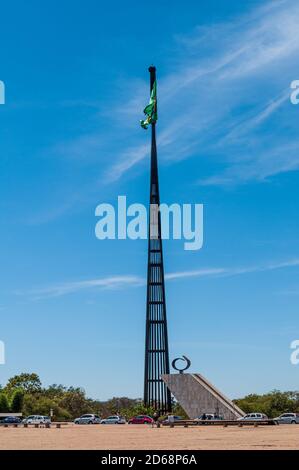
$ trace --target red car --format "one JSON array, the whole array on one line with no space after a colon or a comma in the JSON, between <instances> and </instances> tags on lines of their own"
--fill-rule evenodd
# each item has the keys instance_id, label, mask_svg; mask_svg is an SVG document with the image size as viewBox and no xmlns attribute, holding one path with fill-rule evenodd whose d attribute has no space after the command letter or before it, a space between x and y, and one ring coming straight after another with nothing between
<instances>
[{"instance_id":1,"label":"red car","mask_svg":"<svg viewBox=\"0 0 299 470\"><path fill-rule=\"evenodd\" d=\"M130 424L151 424L153 423L153 419L151 417L144 415L139 415L137 416L132 418L127 422Z\"/></svg>"}]
</instances>

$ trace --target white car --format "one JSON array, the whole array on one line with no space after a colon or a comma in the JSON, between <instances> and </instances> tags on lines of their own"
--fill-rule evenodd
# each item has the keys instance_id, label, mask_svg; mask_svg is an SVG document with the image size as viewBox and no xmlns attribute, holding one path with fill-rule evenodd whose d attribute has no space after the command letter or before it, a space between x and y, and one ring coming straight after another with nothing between
<instances>
[{"instance_id":1,"label":"white car","mask_svg":"<svg viewBox=\"0 0 299 470\"><path fill-rule=\"evenodd\" d=\"M125 424L126 422L126 420L122 417L115 415L111 416L108 416L110 417L101 420L101 424Z\"/></svg>"},{"instance_id":2,"label":"white car","mask_svg":"<svg viewBox=\"0 0 299 470\"><path fill-rule=\"evenodd\" d=\"M101 421L100 417L98 415L92 414L85 414L80 417L75 419L74 422L76 424L99 424Z\"/></svg>"},{"instance_id":3,"label":"white car","mask_svg":"<svg viewBox=\"0 0 299 470\"><path fill-rule=\"evenodd\" d=\"M299 424L299 414L297 413L285 413L276 418L274 418L275 421L280 424Z\"/></svg>"},{"instance_id":4,"label":"white car","mask_svg":"<svg viewBox=\"0 0 299 470\"><path fill-rule=\"evenodd\" d=\"M267 420L268 418L265 414L261 413L250 413L240 418L238 418L238 421L254 421Z\"/></svg>"},{"instance_id":5,"label":"white car","mask_svg":"<svg viewBox=\"0 0 299 470\"><path fill-rule=\"evenodd\" d=\"M51 423L51 419L47 416L39 415L31 415L29 416L23 420L23 423L26 424L49 424Z\"/></svg>"}]
</instances>

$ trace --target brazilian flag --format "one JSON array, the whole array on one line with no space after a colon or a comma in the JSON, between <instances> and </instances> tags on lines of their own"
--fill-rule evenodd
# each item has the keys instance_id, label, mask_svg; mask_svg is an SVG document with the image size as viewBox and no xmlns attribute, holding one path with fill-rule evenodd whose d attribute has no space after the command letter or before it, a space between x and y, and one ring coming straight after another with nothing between
<instances>
[{"instance_id":1,"label":"brazilian flag","mask_svg":"<svg viewBox=\"0 0 299 470\"><path fill-rule=\"evenodd\" d=\"M140 120L140 124L142 128L147 129L149 124L150 124L157 121L158 117L157 116L157 88L156 81L155 81L152 88L149 104L145 107L144 112L144 113L147 117L143 120Z\"/></svg>"}]
</instances>

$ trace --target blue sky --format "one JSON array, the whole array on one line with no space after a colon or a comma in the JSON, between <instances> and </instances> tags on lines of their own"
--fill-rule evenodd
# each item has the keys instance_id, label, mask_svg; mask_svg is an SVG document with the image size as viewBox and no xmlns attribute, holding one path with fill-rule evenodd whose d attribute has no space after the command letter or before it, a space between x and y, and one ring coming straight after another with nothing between
<instances>
[{"instance_id":1,"label":"blue sky","mask_svg":"<svg viewBox=\"0 0 299 470\"><path fill-rule=\"evenodd\" d=\"M245 1L173 2L152 0L151 5L140 2L82 0L41 2L31 0L2 3L0 79L6 84L6 104L0 107L0 243L0 307L1 319L0 338L6 344L6 364L0 366L0 384L21 371L37 371L44 384L59 383L84 387L90 396L102 399L119 395L142 396L144 354L146 241L98 241L94 235L96 206L103 202L116 203L118 195L126 195L129 202L147 203L149 184L149 134L138 126L148 96L148 66L153 62L157 66L159 107L158 138L161 196L165 203L204 203L204 249L184 252L182 241L165 241L164 247L171 359L183 353L192 359L192 369L202 374L233 398L247 393L297 389L299 369L289 363L291 341L298 338L299 266L298 184L299 174L298 107L290 104L290 82L299 78L298 57L299 50L298 5L292 1L271 2Z\"/></svg>"}]
</instances>

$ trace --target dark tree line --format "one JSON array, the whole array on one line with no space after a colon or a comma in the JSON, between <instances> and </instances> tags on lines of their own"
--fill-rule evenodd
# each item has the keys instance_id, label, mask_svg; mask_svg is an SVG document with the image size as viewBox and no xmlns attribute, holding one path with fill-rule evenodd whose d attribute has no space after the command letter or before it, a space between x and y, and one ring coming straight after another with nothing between
<instances>
[{"instance_id":1,"label":"dark tree line","mask_svg":"<svg viewBox=\"0 0 299 470\"><path fill-rule=\"evenodd\" d=\"M85 392L82 388L76 387L66 387L60 384L54 384L47 387L43 387L38 375L34 373L25 373L12 377L5 386L0 388L0 412L22 412L23 416L27 416L32 414L49 415L51 410L53 410L53 420L71 420L85 413L94 413L104 417L113 414L119 413L129 418L137 414L152 414L153 410L149 408L145 408L139 399L132 399L125 397L116 397L106 401L95 400L87 397Z\"/></svg>"},{"instance_id":2,"label":"dark tree line","mask_svg":"<svg viewBox=\"0 0 299 470\"><path fill-rule=\"evenodd\" d=\"M271 392L263 395L253 394L246 396L243 398L235 400L234 401L245 413L256 412L260 412L266 414L269 418L273 418L278 416L283 413L288 412L299 412L299 391L290 391L282 392L278 390L275 390Z\"/></svg>"}]
</instances>

